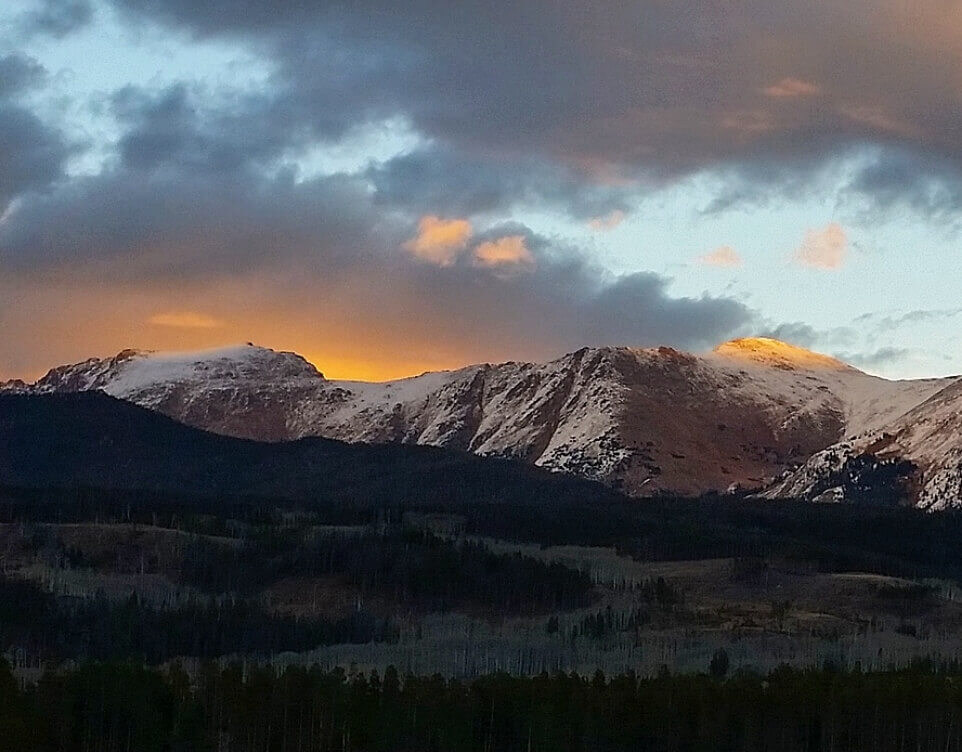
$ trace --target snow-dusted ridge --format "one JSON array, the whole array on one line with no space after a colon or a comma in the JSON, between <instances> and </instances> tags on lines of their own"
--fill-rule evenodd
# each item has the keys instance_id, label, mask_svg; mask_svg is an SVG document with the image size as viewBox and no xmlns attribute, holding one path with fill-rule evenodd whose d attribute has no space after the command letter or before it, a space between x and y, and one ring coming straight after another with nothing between
<instances>
[{"instance_id":1,"label":"snow-dusted ridge","mask_svg":"<svg viewBox=\"0 0 962 752\"><path fill-rule=\"evenodd\" d=\"M703 357L665 348L585 348L547 363L484 364L381 383L331 381L301 356L248 344L189 354L125 350L116 356L55 368L34 384L10 383L0 390L39 392L100 390L205 429L226 434L272 441L319 435L350 441L421 443L514 458L611 483L635 494L668 491L691 493L737 487L760 489L797 466L803 468L838 441L851 440L856 452L925 404L940 405L938 414L954 415L955 400L935 400L955 379L894 382L871 376L832 358L770 339L752 338L725 343ZM775 486L783 491L815 488L797 474ZM939 451L948 457L962 441L954 436L942 440ZM940 471L940 485L954 489L953 470ZM930 434L939 432L949 418L941 416ZM916 414L910 424L925 425Z\"/></svg>"}]
</instances>

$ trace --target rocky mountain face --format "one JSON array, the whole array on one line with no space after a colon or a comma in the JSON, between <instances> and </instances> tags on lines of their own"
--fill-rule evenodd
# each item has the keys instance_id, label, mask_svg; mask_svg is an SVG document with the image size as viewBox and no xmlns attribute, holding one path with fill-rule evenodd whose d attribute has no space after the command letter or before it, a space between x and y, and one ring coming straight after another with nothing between
<instances>
[{"instance_id":1,"label":"rocky mountain face","mask_svg":"<svg viewBox=\"0 0 962 752\"><path fill-rule=\"evenodd\" d=\"M907 500L923 509L936 510L962 506L962 380L951 380L946 386L890 423L845 439L815 454L798 469L786 475L766 491L765 495L773 498L788 496L823 501L899 501Z\"/></svg>"},{"instance_id":2,"label":"rocky mountain face","mask_svg":"<svg viewBox=\"0 0 962 752\"><path fill-rule=\"evenodd\" d=\"M836 360L769 339L743 339L724 344L708 355L696 356L671 349L587 348L545 364L520 363L486 364L383 383L330 381L299 355L249 345L188 354L125 351L116 356L56 368L32 385L12 382L0 388L12 392L42 393L98 390L160 412L186 424L231 436L273 441L319 436L355 442L426 444L509 458L606 482L636 496L666 491L688 494L739 487L821 498L834 487L805 481L816 471L805 470L819 457L850 450L852 458L877 448L870 437L892 435L897 458L913 460L917 446L934 447L950 419L932 417L923 441L917 411L953 415L953 394L962 401L962 385L951 379L893 382L871 376ZM927 503L931 478L912 471L912 494ZM957 471L960 459L947 461Z\"/></svg>"}]
</instances>

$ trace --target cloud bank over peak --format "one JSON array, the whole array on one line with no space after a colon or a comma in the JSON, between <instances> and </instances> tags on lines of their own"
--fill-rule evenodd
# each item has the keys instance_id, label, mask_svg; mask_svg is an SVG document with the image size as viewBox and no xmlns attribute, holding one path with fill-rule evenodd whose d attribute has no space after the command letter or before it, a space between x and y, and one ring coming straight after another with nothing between
<instances>
[{"instance_id":1,"label":"cloud bank over peak","mask_svg":"<svg viewBox=\"0 0 962 752\"><path fill-rule=\"evenodd\" d=\"M762 313L746 285L766 264L752 233L766 237L769 256L799 278L845 278L860 227L905 211L951 227L962 207L962 13L951 4L864 0L833 4L751 0L741 3L653 2L413 2L314 3L297 0L19 0L16 11L0 12L0 35L23 49L0 57L0 297L1 326L15 335L0 345L0 369L19 372L97 351L253 339L272 343L279 331L301 339L276 344L338 357L435 365L507 357L535 358L587 344L667 344L699 350L799 315L772 305ZM807 218L787 230L761 210L822 194L837 221L821 226ZM73 347L55 322L80 315L93 300L117 318L109 324L86 319L90 334ZM109 46L129 75L87 72L80 56ZM698 210L679 209L669 194L686 185ZM699 221L718 221L717 238L685 234ZM257 60L257 77L237 72L249 60ZM211 299L208 307L186 297L199 292Z\"/></svg>"}]
</instances>

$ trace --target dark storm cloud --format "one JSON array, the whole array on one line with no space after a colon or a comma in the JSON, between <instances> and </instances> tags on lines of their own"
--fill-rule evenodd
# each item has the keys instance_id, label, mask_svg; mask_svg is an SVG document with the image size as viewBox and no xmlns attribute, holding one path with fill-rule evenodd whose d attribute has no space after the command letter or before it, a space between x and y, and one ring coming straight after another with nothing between
<instances>
[{"instance_id":1,"label":"dark storm cloud","mask_svg":"<svg viewBox=\"0 0 962 752\"><path fill-rule=\"evenodd\" d=\"M667 291L668 280L649 273L613 278L591 265L584 256L514 222L477 229L459 262L447 268L417 260L402 247L418 229L401 215L385 219L360 180L339 176L297 183L284 176L264 181L237 181L233 173L194 172L172 161L153 172L123 168L109 174L73 181L58 190L23 201L0 228L0 267L29 281L68 269L72 279L157 288L181 284L213 284L233 275L253 275L269 287L272 279L293 269L309 309L338 298L337 310L317 315L332 324L361 320L398 330L398 337L413 336L404 330L433 320L436 339L485 343L485 352L550 353L590 344L673 344L694 349L751 329L756 313L728 297L674 298ZM512 268L474 263L472 254L484 244L519 237L531 260Z\"/></svg>"},{"instance_id":2,"label":"dark storm cloud","mask_svg":"<svg viewBox=\"0 0 962 752\"><path fill-rule=\"evenodd\" d=\"M710 172L715 191L703 208L712 211L819 191L842 165L851 177L840 197L874 213L900 207L950 220L962 202L962 14L952 3L906 3L899 0L705 2L700 0L499 2L256 0L106 0L143 33L161 39L171 28L199 39L225 41L265 60L267 82L239 89L186 81L155 88L124 87L107 98L118 131L101 174L67 178L62 169L70 148L30 111L22 94L44 80L44 71L25 57L0 58L0 211L20 197L0 227L0 270L34 280L53 274L158 288L250 275L267 285L294 268L311 312L325 299L338 299L337 308L321 317L365 318L405 339L404 327L436 319L440 337L556 350L591 344L673 344L694 349L767 327L774 336L808 346L876 352L876 341L856 348L846 327L821 332L801 323L776 325L730 297L672 298L667 279L650 273L613 277L592 265L583 253L503 219L534 209L560 209L576 220L617 221L644 197L685 176ZM346 175L307 179L309 156L387 121L404 123L419 138L415 150ZM33 33L64 36L105 13L83 0L44 1L33 15ZM425 217L470 224L470 237L447 255L418 257L405 249ZM493 263L481 263L477 248L514 237Z\"/></svg>"},{"instance_id":3,"label":"dark storm cloud","mask_svg":"<svg viewBox=\"0 0 962 752\"><path fill-rule=\"evenodd\" d=\"M436 143L355 176L335 175L299 182L295 171L276 166L286 150L314 142L319 133L285 108L291 91L282 87L268 94L213 93L179 83L157 91L128 87L113 94L109 103L121 129L116 158L100 174L61 181L54 190L24 195L0 228L0 269L29 280L64 272L74 279L154 288L251 275L269 281L294 269L314 300L338 299L346 288L365 291L342 302L335 315L393 322L402 329L414 319L439 321L449 338L482 340L496 353L510 340L514 352L560 350L599 342L699 347L749 327L755 313L727 298L672 299L666 280L651 274L611 279L579 253L516 223L476 224L458 262L445 269L403 250L418 230L417 219L430 212L473 215L507 209L516 201L564 203L583 216L624 206L627 193L617 186L582 184L569 167L535 157L518 166L505 158L487 161ZM483 249L508 256L484 257Z\"/></svg>"},{"instance_id":4,"label":"dark storm cloud","mask_svg":"<svg viewBox=\"0 0 962 752\"><path fill-rule=\"evenodd\" d=\"M93 18L93 8L89 0L43 0L37 9L27 12L21 17L20 22L22 33L27 35L38 34L44 34L59 39L63 38L87 25Z\"/></svg>"},{"instance_id":5,"label":"dark storm cloud","mask_svg":"<svg viewBox=\"0 0 962 752\"><path fill-rule=\"evenodd\" d=\"M417 211L429 206L439 213L466 215L510 209L517 204L532 206L545 205L563 208L576 218L588 219L618 210L625 212L630 210L636 187L602 185L589 181L569 167L534 157L515 159L464 155L448 148L434 146L420 149L371 166L366 174L377 191L377 200L381 203Z\"/></svg>"},{"instance_id":6,"label":"dark storm cloud","mask_svg":"<svg viewBox=\"0 0 962 752\"><path fill-rule=\"evenodd\" d=\"M715 345L739 333L749 332L756 323L755 318L744 305L732 299L703 296L699 298L671 298L666 291L668 280L652 273L637 273L622 277L599 292L585 309L585 323L586 341L598 344L625 344L638 345L675 344L688 349L704 349Z\"/></svg>"},{"instance_id":7,"label":"dark storm cloud","mask_svg":"<svg viewBox=\"0 0 962 752\"><path fill-rule=\"evenodd\" d=\"M357 3L324 2L113 0L131 18L158 21L204 37L226 36L252 41L272 55L287 86L283 111L302 126L332 137L361 121L402 114L422 133L464 153L509 160L537 155L581 172L581 180L605 184L640 175L668 178L706 169L727 169L730 178L709 210L811 190L811 181L828 163L870 144L895 153L910 147L925 158L878 166L858 177L851 192L890 203L904 188L909 205L921 212L938 212L956 205L956 188L948 181L933 190L927 176L959 172L962 161L962 115L958 76L962 54L962 10L952 3L908 4L893 0L854 0L844 3L750 0L743 3L660 0L598 4L549 0L514 3L369 0ZM481 206L495 202L505 189L484 191L483 180L471 198Z\"/></svg>"},{"instance_id":8,"label":"dark storm cloud","mask_svg":"<svg viewBox=\"0 0 962 752\"><path fill-rule=\"evenodd\" d=\"M0 216L4 212L13 198L26 191L45 187L61 176L63 163L70 152L61 135L46 125L20 102L20 95L41 83L47 77L44 69L32 59L18 55L0 56Z\"/></svg>"},{"instance_id":9,"label":"dark storm cloud","mask_svg":"<svg viewBox=\"0 0 962 752\"><path fill-rule=\"evenodd\" d=\"M241 271L297 259L309 270L314 263L330 269L337 263L363 263L364 249L373 243L378 219L365 209L363 186L338 178L296 185L286 178L260 182L237 180L230 174L190 174L185 171L162 171L152 175L125 170L70 182L56 191L24 201L0 230L0 266L24 272L53 267L74 266L80 275L86 267L99 270L101 262L113 262L110 273L116 277L167 280Z\"/></svg>"},{"instance_id":10,"label":"dark storm cloud","mask_svg":"<svg viewBox=\"0 0 962 752\"><path fill-rule=\"evenodd\" d=\"M40 84L46 76L46 71L38 62L26 56L15 54L0 57L0 98L6 98Z\"/></svg>"},{"instance_id":11,"label":"dark storm cloud","mask_svg":"<svg viewBox=\"0 0 962 752\"><path fill-rule=\"evenodd\" d=\"M273 160L286 149L299 146L299 137L288 128L282 112L278 112L275 97L267 94L222 94L210 103L211 94L180 83L155 91L129 86L115 92L111 101L113 111L124 131L117 146L122 165L127 168L149 171L170 168L225 174L255 168Z\"/></svg>"},{"instance_id":12,"label":"dark storm cloud","mask_svg":"<svg viewBox=\"0 0 962 752\"><path fill-rule=\"evenodd\" d=\"M287 153L310 146L323 135L301 128L286 108L288 94L285 89L272 93L222 94L212 103L208 92L177 83L158 91L126 86L111 97L112 110L124 131L116 146L122 167L131 170L153 172L173 169L196 175L197 171L224 175L235 172L234 179L261 180L263 170ZM371 183L377 205L414 214L469 215L509 210L518 205L555 207L583 221L617 211L629 212L638 188L627 184L608 185L585 179L579 171L536 154L525 158L467 153L431 142L411 152L369 166L361 176Z\"/></svg>"},{"instance_id":13,"label":"dark storm cloud","mask_svg":"<svg viewBox=\"0 0 962 752\"><path fill-rule=\"evenodd\" d=\"M47 129L33 114L22 108L0 102L0 214L13 198L27 190L46 186L61 175L61 167L67 151L59 137Z\"/></svg>"},{"instance_id":14,"label":"dark storm cloud","mask_svg":"<svg viewBox=\"0 0 962 752\"><path fill-rule=\"evenodd\" d=\"M893 210L908 209L934 221L957 223L959 210L962 206L962 174L957 165L936 155L901 148L886 150L876 150L861 163L842 191L842 197L864 207L869 216L881 216Z\"/></svg>"},{"instance_id":15,"label":"dark storm cloud","mask_svg":"<svg viewBox=\"0 0 962 752\"><path fill-rule=\"evenodd\" d=\"M491 237L507 231L524 237L535 258L535 265L521 274L506 276L461 264L446 269L422 265L405 272L395 271L400 290L408 291L399 309L439 320L442 338L452 332L492 344L490 351L513 357L537 357L587 346L616 345L647 346L666 344L693 350L707 348L729 338L748 333L757 325L757 314L738 301L723 297L673 298L667 290L670 280L655 274L640 273L611 278L568 249L561 249L525 228L509 225L492 232ZM385 305L379 299L373 306Z\"/></svg>"}]
</instances>

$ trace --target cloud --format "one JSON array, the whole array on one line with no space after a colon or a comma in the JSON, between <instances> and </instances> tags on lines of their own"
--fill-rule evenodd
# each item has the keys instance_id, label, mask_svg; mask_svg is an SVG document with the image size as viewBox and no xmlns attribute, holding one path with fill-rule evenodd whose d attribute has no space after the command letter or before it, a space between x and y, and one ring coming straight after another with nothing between
<instances>
[{"instance_id":1,"label":"cloud","mask_svg":"<svg viewBox=\"0 0 962 752\"><path fill-rule=\"evenodd\" d=\"M15 198L26 191L45 188L62 176L64 162L72 151L61 134L41 121L32 111L21 103L21 96L46 80L46 71L34 60L25 56L13 54L0 57L0 217L4 214Z\"/></svg>"},{"instance_id":2,"label":"cloud","mask_svg":"<svg viewBox=\"0 0 962 752\"><path fill-rule=\"evenodd\" d=\"M794 258L795 262L802 266L823 270L836 270L841 268L845 262L848 244L847 234L841 225L833 222L822 229L814 230L809 230L806 234L802 244L795 253Z\"/></svg>"},{"instance_id":3,"label":"cloud","mask_svg":"<svg viewBox=\"0 0 962 752\"><path fill-rule=\"evenodd\" d=\"M850 176L839 194L842 200L861 209L865 222L876 222L896 209L907 209L932 221L946 223L959 223L958 211L962 206L962 175L952 163L925 153L916 148L864 149L850 171Z\"/></svg>"},{"instance_id":4,"label":"cloud","mask_svg":"<svg viewBox=\"0 0 962 752\"><path fill-rule=\"evenodd\" d=\"M224 322L208 315L191 311L174 311L152 315L148 320L149 325L187 329L215 329L225 327Z\"/></svg>"},{"instance_id":5,"label":"cloud","mask_svg":"<svg viewBox=\"0 0 962 752\"><path fill-rule=\"evenodd\" d=\"M23 14L20 18L20 25L21 33L27 36L42 34L58 39L62 39L87 25L92 20L94 13L91 3L87 0L42 0L38 8Z\"/></svg>"},{"instance_id":6,"label":"cloud","mask_svg":"<svg viewBox=\"0 0 962 752\"><path fill-rule=\"evenodd\" d=\"M306 353L324 369L339 363L340 374L391 376L479 361L546 359L587 345L670 345L697 350L756 328L757 314L738 300L714 296L676 298L668 292L669 279L653 274L613 276L593 264L582 250L543 236L520 224L495 224L472 236L469 220L425 214L413 239L410 219L402 213L384 212L362 179L336 175L296 183L287 176L259 177L242 165L221 171L194 169L173 156L160 167L143 168L119 163L101 175L61 182L46 191L24 196L0 227L0 331L0 360L11 376L32 375L54 364L131 347L190 348L253 340ZM224 326L214 328L163 325L193 323L199 298ZM414 252L435 252L436 263L424 263ZM414 251L397 252L409 240Z\"/></svg>"},{"instance_id":7,"label":"cloud","mask_svg":"<svg viewBox=\"0 0 962 752\"><path fill-rule=\"evenodd\" d=\"M625 220L626 216L625 211L616 209L604 215L592 217L589 221L589 226L593 229L599 231L606 231L611 230L619 226Z\"/></svg>"},{"instance_id":8,"label":"cloud","mask_svg":"<svg viewBox=\"0 0 962 752\"><path fill-rule=\"evenodd\" d=\"M35 59L19 54L10 54L0 58L0 97L8 97L29 88L34 87L43 82L47 74L45 69Z\"/></svg>"},{"instance_id":9,"label":"cloud","mask_svg":"<svg viewBox=\"0 0 962 752\"><path fill-rule=\"evenodd\" d=\"M596 344L618 345L622 344L651 345L662 342L693 350L707 349L738 334L748 334L757 324L756 319L743 304L731 299L706 296L691 298L672 298L667 295L668 280L652 273L637 273L620 277L602 290L585 306L583 326L584 341Z\"/></svg>"},{"instance_id":10,"label":"cloud","mask_svg":"<svg viewBox=\"0 0 962 752\"><path fill-rule=\"evenodd\" d=\"M62 175L62 166L69 152L59 136L50 130L34 115L25 109L0 103L0 214L13 198L27 190L46 186Z\"/></svg>"},{"instance_id":11,"label":"cloud","mask_svg":"<svg viewBox=\"0 0 962 752\"><path fill-rule=\"evenodd\" d=\"M527 267L534 264L534 259L531 253L525 245L525 237L521 235L504 236L494 241L483 242L474 249L473 256L473 262L479 267L497 269Z\"/></svg>"},{"instance_id":12,"label":"cloud","mask_svg":"<svg viewBox=\"0 0 962 752\"><path fill-rule=\"evenodd\" d=\"M393 242L395 250L403 241L401 227L374 214L363 184L339 176L296 184L284 176L268 179L245 179L247 175L192 172L187 167L149 175L123 169L59 184L56 189L22 198L0 227L0 267L11 273L39 273L59 269L71 269L75 275L115 280L152 278L164 282L222 274L238 274L254 268L282 267L296 259L306 270L322 267L332 273L338 268L367 262L371 248Z\"/></svg>"},{"instance_id":13,"label":"cloud","mask_svg":"<svg viewBox=\"0 0 962 752\"><path fill-rule=\"evenodd\" d=\"M686 8L673 3L609 4L590 17L554 0L491 6L467 2L453 12L436 0L419 0L401 5L382 0L362 4L249 1L241 15L231 3L178 0L112 0L124 16L139 22L146 18L202 38L255 44L276 66L274 111L291 133L338 134L356 124L403 116L433 147L465 158L519 162L514 187L522 187L525 163L533 158L579 172L583 185L599 185L612 175L625 179L671 179L708 170L731 169L769 180L748 180L739 200L761 200L806 183L802 178L868 144L884 149L917 148L933 159L915 165L923 173L942 160L957 174L962 168L962 140L956 137L959 105L944 93L956 90L962 15L950 3L907 4L891 0L858 0L814 8L786 0L696 4ZM435 174L435 184L462 179ZM479 189L472 199L496 198ZM491 54L491 38L499 39L497 54Z\"/></svg>"},{"instance_id":14,"label":"cloud","mask_svg":"<svg viewBox=\"0 0 962 752\"><path fill-rule=\"evenodd\" d=\"M882 368L904 361L913 355L919 353L914 349L888 346L867 352L855 352L843 353L839 357L845 361L854 365L871 369Z\"/></svg>"},{"instance_id":15,"label":"cloud","mask_svg":"<svg viewBox=\"0 0 962 752\"><path fill-rule=\"evenodd\" d=\"M736 176L717 185L713 211L813 190L811 177L870 145L890 154L912 148L925 158L906 163L905 193L914 195L930 176L962 175L962 140L956 137L960 107L944 92L956 90L959 12L938 2L911 10L893 0L860 0L813 9L785 0L679 6L669 3L608 5L587 23L574 9L551 0L490 8L471 2L450 13L436 0L419 0L401 5L382 0L362 4L247 1L241 14L231 3L178 0L106 0L131 24L158 23L181 36L254 48L272 70L270 86L203 103L201 122L190 123L197 100L136 103L144 117L126 117L122 101L117 108L125 133L116 146L129 165L155 169L168 159L192 160L199 169L217 169L234 161L266 167L282 153L338 141L354 130L395 117L410 124L423 146L384 165L372 165L369 175L381 203L419 213L461 216L547 202L585 220L627 210L642 188L706 171ZM69 29L92 20L87 0L44 1L45 18L55 11L69 19L57 28ZM871 201L873 193L853 190L845 195ZM491 54L491 38L499 38L498 54ZM899 190L893 183L880 198Z\"/></svg>"},{"instance_id":16,"label":"cloud","mask_svg":"<svg viewBox=\"0 0 962 752\"><path fill-rule=\"evenodd\" d=\"M582 172L543 155L503 155L496 153L474 154L457 150L448 145L432 143L372 166L364 173L375 189L377 202L383 205L417 211L430 207L437 213L462 216L511 210L518 205L559 209L579 219L614 221L625 216L637 186L603 184L586 178Z\"/></svg>"},{"instance_id":17,"label":"cloud","mask_svg":"<svg viewBox=\"0 0 962 752\"><path fill-rule=\"evenodd\" d=\"M733 268L742 266L742 259L735 249L727 245L721 246L710 253L702 256L697 259L698 263L716 267L729 268Z\"/></svg>"},{"instance_id":18,"label":"cloud","mask_svg":"<svg viewBox=\"0 0 962 752\"><path fill-rule=\"evenodd\" d=\"M763 331L761 336L768 337L806 348L811 348L821 339L822 334L810 325L800 322L789 322L780 324L769 330Z\"/></svg>"},{"instance_id":19,"label":"cloud","mask_svg":"<svg viewBox=\"0 0 962 752\"><path fill-rule=\"evenodd\" d=\"M266 167L275 163L285 151L294 150L320 135L300 132L280 111L281 104L271 92L251 93L208 88L201 85L178 82L157 90L126 86L113 93L109 102L112 114L123 129L116 147L121 166L148 173L173 168L213 173L264 172Z\"/></svg>"},{"instance_id":20,"label":"cloud","mask_svg":"<svg viewBox=\"0 0 962 752\"><path fill-rule=\"evenodd\" d=\"M865 332L860 326L836 326L823 329L817 329L805 322L795 322L787 322L761 329L761 336L769 337L787 342L799 346L833 355L845 361L846 355L839 350L850 349L858 344L864 338Z\"/></svg>"},{"instance_id":21,"label":"cloud","mask_svg":"<svg viewBox=\"0 0 962 752\"><path fill-rule=\"evenodd\" d=\"M920 138L923 134L921 128L907 121L901 120L882 106L876 105L843 105L838 108L840 113L857 124L867 126L882 134L889 134L910 140Z\"/></svg>"},{"instance_id":22,"label":"cloud","mask_svg":"<svg viewBox=\"0 0 962 752\"><path fill-rule=\"evenodd\" d=\"M441 266L451 266L466 246L473 232L471 223L464 219L454 219L446 220L435 216L429 215L421 218L418 224L418 232L416 236L405 243L403 247L419 259Z\"/></svg>"},{"instance_id":23,"label":"cloud","mask_svg":"<svg viewBox=\"0 0 962 752\"><path fill-rule=\"evenodd\" d=\"M321 353L365 348L366 357L404 357L401 342L421 361L537 356L584 344L667 344L696 348L759 326L758 315L743 303L724 296L674 298L661 275L617 277L593 265L589 252L499 221L547 209L602 231L614 226L646 198L688 176L706 188L708 210L722 211L746 202L776 202L823 188L823 176L852 168L843 198L876 213L898 205L950 221L962 206L962 144L957 86L962 16L943 2L911 8L894 0L855 0L812 8L783 0L736 3L615 3L587 15L570 4L545 0L508 4L413 2L325 3L246 1L243 14L227 0L105 0L136 28L170 39L254 50L270 72L268 83L242 87L186 81L125 88L77 108L105 107L112 129L102 173L67 175L63 164L74 153L46 111L32 109L38 85L55 86L43 70L23 55L0 58L0 230L0 282L5 280L4 335L22 328L22 340L0 342L4 362L20 362L39 329L24 312L75 313L99 297L112 299L114 339L138 335L117 323L127 316L141 324L159 311L192 311L192 300L169 300L161 289L218 290L225 327L213 330L152 326L149 337L248 337L245 328L283 336L282 312ZM305 174L290 156L341 144L364 127L394 119L409 124L416 146L350 175ZM820 268L839 268L848 249L844 229L832 225L808 234L795 261ZM48 34L63 34L90 21L86 2L48 3L42 9L65 9L66 22L45 21ZM260 289L262 323L242 316L245 300ZM345 333L316 334L318 319ZM383 334L361 336L360 323ZM151 306L126 299L134 290Z\"/></svg>"},{"instance_id":24,"label":"cloud","mask_svg":"<svg viewBox=\"0 0 962 752\"><path fill-rule=\"evenodd\" d=\"M248 340L304 353L325 372L350 377L394 378L430 369L458 367L467 363L549 359L585 346L612 345L648 346L666 344L685 349L703 350L725 339L755 330L757 315L736 300L706 296L679 299L668 293L669 280L654 274L639 274L609 279L574 256L555 263L542 256L539 264L524 275L502 275L465 265L442 268L425 264L362 263L333 273L296 266L193 279L187 276L175 287L144 278L106 287L103 279L79 277L67 271L36 277L0 277L0 299L11 304L0 309L0 369L4 378L38 375L55 364L115 353L125 347L156 349L194 349ZM222 328L205 329L142 325L155 311L186 311L200 296L224 323Z\"/></svg>"},{"instance_id":25,"label":"cloud","mask_svg":"<svg viewBox=\"0 0 962 752\"><path fill-rule=\"evenodd\" d=\"M787 77L774 84L766 87L763 91L766 97L775 98L785 98L792 99L802 97L814 96L820 93L821 88L818 84L791 77Z\"/></svg>"},{"instance_id":26,"label":"cloud","mask_svg":"<svg viewBox=\"0 0 962 752\"><path fill-rule=\"evenodd\" d=\"M934 332L953 328L954 320L962 316L962 308L945 308L941 309L920 309L904 311L872 312L860 315L853 322L874 347L879 340L890 340L893 336L918 342L925 341L925 331ZM908 334L898 334L906 329L910 330Z\"/></svg>"}]
</instances>

